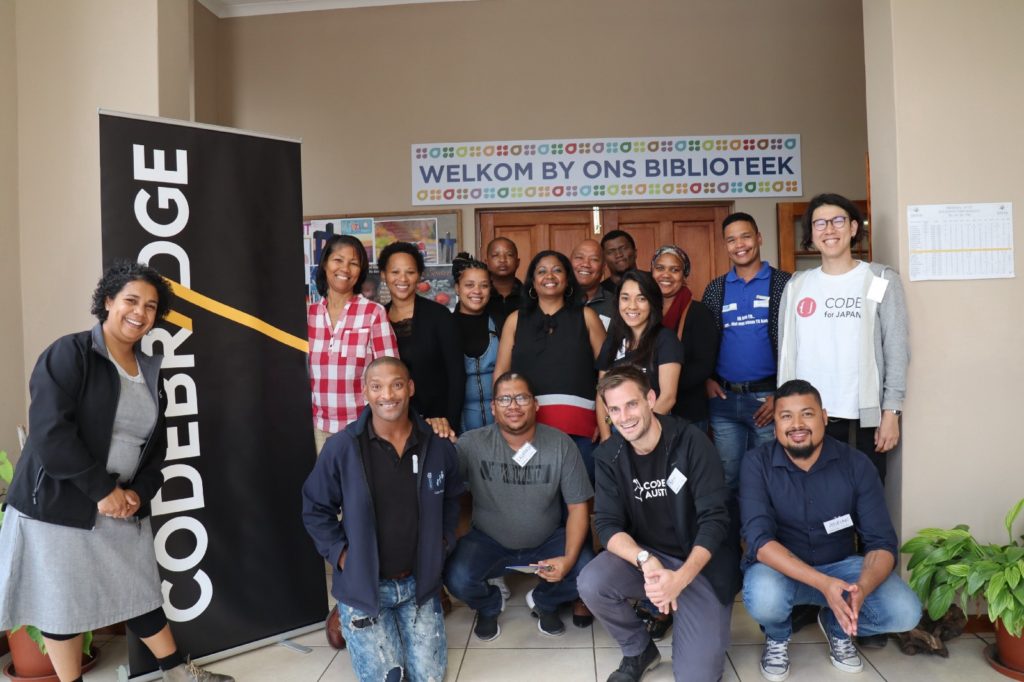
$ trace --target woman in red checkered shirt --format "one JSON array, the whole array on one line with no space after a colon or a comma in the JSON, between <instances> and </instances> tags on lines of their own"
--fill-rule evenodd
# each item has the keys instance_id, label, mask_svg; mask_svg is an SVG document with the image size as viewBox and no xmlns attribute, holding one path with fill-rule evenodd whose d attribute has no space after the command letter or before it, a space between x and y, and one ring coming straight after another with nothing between
<instances>
[{"instance_id":1,"label":"woman in red checkered shirt","mask_svg":"<svg viewBox=\"0 0 1024 682\"><path fill-rule=\"evenodd\" d=\"M365 367L374 359L383 355L398 357L397 342L383 306L364 297L359 292L367 276L369 264L365 249L358 239L349 235L334 235L326 241L315 275L315 282L322 299L308 308L309 370L312 390L314 427L318 454L329 435L337 432L356 419L366 406L362 392L362 377Z\"/></svg>"}]
</instances>

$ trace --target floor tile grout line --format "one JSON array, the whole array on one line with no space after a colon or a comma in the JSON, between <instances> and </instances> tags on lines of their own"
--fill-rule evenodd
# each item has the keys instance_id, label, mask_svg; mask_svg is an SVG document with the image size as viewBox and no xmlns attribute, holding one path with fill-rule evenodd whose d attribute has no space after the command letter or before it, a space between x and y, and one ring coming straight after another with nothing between
<instances>
[{"instance_id":1,"label":"floor tile grout line","mask_svg":"<svg viewBox=\"0 0 1024 682\"><path fill-rule=\"evenodd\" d=\"M736 678L739 682L743 682L735 665L735 664L731 659L731 657L728 652L728 647L726 653L726 659L733 671Z\"/></svg>"},{"instance_id":2,"label":"floor tile grout line","mask_svg":"<svg viewBox=\"0 0 1024 682\"><path fill-rule=\"evenodd\" d=\"M329 670L331 666L340 653L340 650L336 650L324 670L317 679L317 682L323 682L325 676Z\"/></svg>"}]
</instances>

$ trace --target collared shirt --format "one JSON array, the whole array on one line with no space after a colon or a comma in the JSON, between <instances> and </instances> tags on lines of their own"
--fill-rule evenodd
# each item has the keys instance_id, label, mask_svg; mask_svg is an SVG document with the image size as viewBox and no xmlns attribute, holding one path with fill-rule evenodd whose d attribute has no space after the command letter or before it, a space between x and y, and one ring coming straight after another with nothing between
<instances>
[{"instance_id":1,"label":"collared shirt","mask_svg":"<svg viewBox=\"0 0 1024 682\"><path fill-rule=\"evenodd\" d=\"M770 280L771 269L768 262L762 262L761 270L748 282L738 276L733 267L725 277L721 314L722 332L716 370L717 375L733 383L751 382L773 377L776 372L776 360L769 335Z\"/></svg>"},{"instance_id":2,"label":"collared shirt","mask_svg":"<svg viewBox=\"0 0 1024 682\"><path fill-rule=\"evenodd\" d=\"M375 515L377 542L381 577L390 578L411 570L415 567L419 523L417 485L417 474L423 463L424 453L421 447L421 437L414 425L400 457L392 444L375 433L371 420L367 427L369 450L364 460Z\"/></svg>"},{"instance_id":3,"label":"collared shirt","mask_svg":"<svg viewBox=\"0 0 1024 682\"><path fill-rule=\"evenodd\" d=\"M521 305L523 284L518 279L514 279L513 286L508 296L502 296L495 287L492 286L489 300L485 310L495 321L500 334L502 328L505 320L513 311L519 310Z\"/></svg>"},{"instance_id":4,"label":"collared shirt","mask_svg":"<svg viewBox=\"0 0 1024 682\"><path fill-rule=\"evenodd\" d=\"M745 455L742 463L739 496L743 536L748 546L743 568L755 562L758 549L774 539L807 564L817 566L841 560L855 554L855 535L861 535L863 551L888 550L898 562L898 543L886 506L882 485L876 469L866 455L826 435L822 450L816 463L806 472L795 465L777 441L759 446Z\"/></svg>"},{"instance_id":5,"label":"collared shirt","mask_svg":"<svg viewBox=\"0 0 1024 682\"><path fill-rule=\"evenodd\" d=\"M362 392L362 377L365 367L376 358L383 355L398 357L397 341L383 306L355 293L346 304L334 325L330 323L325 299L311 305L308 310L307 323L309 343L309 370L312 393L314 425L320 430L335 434L357 418L366 405Z\"/></svg>"}]
</instances>

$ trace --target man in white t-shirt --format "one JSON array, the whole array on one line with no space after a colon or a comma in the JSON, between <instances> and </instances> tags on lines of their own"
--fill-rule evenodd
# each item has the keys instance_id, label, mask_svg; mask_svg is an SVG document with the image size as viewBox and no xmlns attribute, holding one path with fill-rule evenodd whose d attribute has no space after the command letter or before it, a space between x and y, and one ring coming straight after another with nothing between
<instances>
[{"instance_id":1,"label":"man in white t-shirt","mask_svg":"<svg viewBox=\"0 0 1024 682\"><path fill-rule=\"evenodd\" d=\"M819 389L829 418L827 434L868 454L884 483L887 453L897 445L900 435L899 420L905 395L909 350L905 299L898 273L888 266L855 260L851 248L863 237L863 219L855 203L837 194L821 194L812 199L803 217L804 237L801 246L805 249L814 248L822 255L821 267L795 274L786 286L780 308L780 320L778 384L797 378L808 381Z\"/></svg>"}]
</instances>

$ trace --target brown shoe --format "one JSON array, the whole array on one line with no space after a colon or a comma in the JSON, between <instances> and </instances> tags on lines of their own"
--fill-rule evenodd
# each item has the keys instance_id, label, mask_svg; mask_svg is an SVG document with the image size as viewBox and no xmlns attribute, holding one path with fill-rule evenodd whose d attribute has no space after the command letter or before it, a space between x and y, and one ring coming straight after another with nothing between
<instances>
[{"instance_id":1,"label":"brown shoe","mask_svg":"<svg viewBox=\"0 0 1024 682\"><path fill-rule=\"evenodd\" d=\"M442 587L440 594L440 601L443 613L446 616L450 614L452 610L452 604L450 596L445 588Z\"/></svg>"},{"instance_id":2,"label":"brown shoe","mask_svg":"<svg viewBox=\"0 0 1024 682\"><path fill-rule=\"evenodd\" d=\"M577 598L573 604L572 615L574 627L585 628L592 625L594 618L591 612L582 599Z\"/></svg>"},{"instance_id":3,"label":"brown shoe","mask_svg":"<svg viewBox=\"0 0 1024 682\"><path fill-rule=\"evenodd\" d=\"M335 649L340 650L346 648L346 643L341 631L339 610L336 604L330 612L326 620L326 635L329 645Z\"/></svg>"}]
</instances>

